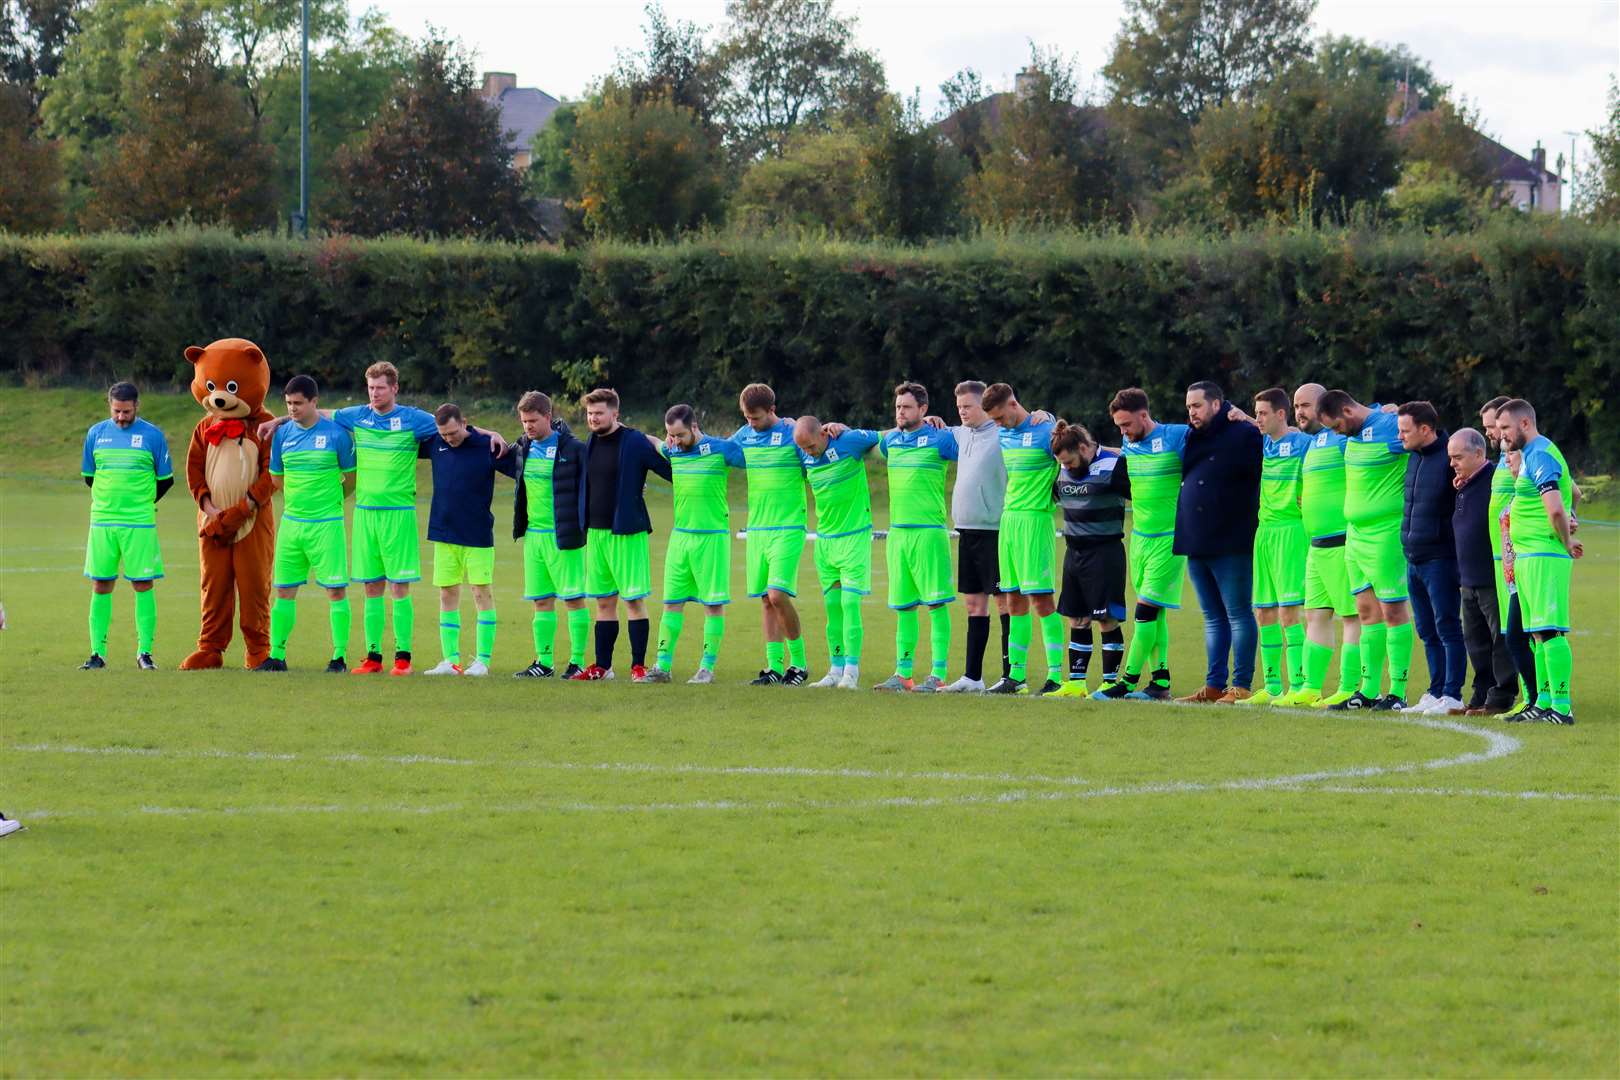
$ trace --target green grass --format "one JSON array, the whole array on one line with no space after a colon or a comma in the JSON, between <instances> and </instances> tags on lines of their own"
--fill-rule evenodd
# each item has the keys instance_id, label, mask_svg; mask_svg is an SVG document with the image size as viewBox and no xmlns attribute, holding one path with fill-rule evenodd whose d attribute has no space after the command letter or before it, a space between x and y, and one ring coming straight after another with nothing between
<instances>
[{"instance_id":1,"label":"green grass","mask_svg":"<svg viewBox=\"0 0 1620 1080\"><path fill-rule=\"evenodd\" d=\"M1616 1075L1620 1060L1620 741L1616 740L1620 530L1591 528L1576 580L1577 728L1429 727L1389 719L1025 700L889 698L739 686L760 664L757 610L735 603L715 688L326 678L322 600L306 595L286 677L134 672L130 592L117 592L110 672L82 674L86 587L79 574L87 499L75 470L80 439L102 407L93 392L0 390L0 592L11 627L0 636L0 807L28 818L29 831L0 843L0 1074L710 1074ZM180 491L160 505L169 578L160 584L159 661L177 663L197 630L193 514ZM515 549L499 545L500 673L529 659ZM1195 604L1175 617L1173 668L1190 685L1202 670ZM196 415L190 399L152 398L144 411L180 444ZM876 601L868 609L869 677L892 664L892 622ZM668 513L667 489L653 492L656 568ZM823 656L816 602L804 604L812 657ZM677 673L696 663L690 620Z\"/></svg>"}]
</instances>

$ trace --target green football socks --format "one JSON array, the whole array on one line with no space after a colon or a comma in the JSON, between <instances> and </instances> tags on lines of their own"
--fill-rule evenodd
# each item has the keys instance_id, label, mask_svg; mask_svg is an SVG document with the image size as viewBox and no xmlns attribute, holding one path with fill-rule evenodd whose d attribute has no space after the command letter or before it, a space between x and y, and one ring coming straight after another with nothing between
<instances>
[{"instance_id":1,"label":"green football socks","mask_svg":"<svg viewBox=\"0 0 1620 1080\"><path fill-rule=\"evenodd\" d=\"M1291 693L1304 687L1305 639L1305 625L1301 622L1284 627L1283 631L1287 650L1286 657L1288 689Z\"/></svg>"},{"instance_id":2,"label":"green football socks","mask_svg":"<svg viewBox=\"0 0 1620 1080\"><path fill-rule=\"evenodd\" d=\"M592 634L590 611L585 607L567 610L567 624L570 647L570 661L572 665L583 667L586 654L587 644Z\"/></svg>"},{"instance_id":3,"label":"green football socks","mask_svg":"<svg viewBox=\"0 0 1620 1080\"><path fill-rule=\"evenodd\" d=\"M1387 656L1387 625L1381 622L1369 625L1365 624L1361 627L1360 656L1360 668L1361 672L1360 691L1367 698L1378 699L1381 695L1383 669Z\"/></svg>"},{"instance_id":4,"label":"green football socks","mask_svg":"<svg viewBox=\"0 0 1620 1080\"><path fill-rule=\"evenodd\" d=\"M1259 625L1259 642L1265 690L1273 696L1279 696L1283 693L1282 672L1283 648L1284 637L1283 629L1278 623Z\"/></svg>"},{"instance_id":5,"label":"green football socks","mask_svg":"<svg viewBox=\"0 0 1620 1080\"><path fill-rule=\"evenodd\" d=\"M440 611L439 623L442 657L454 664L460 664L460 649L461 617L459 611ZM396 616L396 638L398 637ZM396 608L400 601L396 600Z\"/></svg>"},{"instance_id":6,"label":"green football socks","mask_svg":"<svg viewBox=\"0 0 1620 1080\"><path fill-rule=\"evenodd\" d=\"M863 597L859 592L845 591L841 595L841 602L844 632L843 655L846 667L858 667L864 646Z\"/></svg>"},{"instance_id":7,"label":"green football socks","mask_svg":"<svg viewBox=\"0 0 1620 1080\"><path fill-rule=\"evenodd\" d=\"M920 635L918 610L913 607L896 611L896 672L904 678L909 678L913 675L915 651Z\"/></svg>"},{"instance_id":8,"label":"green football socks","mask_svg":"<svg viewBox=\"0 0 1620 1080\"><path fill-rule=\"evenodd\" d=\"M1027 678L1027 656L1033 633L1033 616L1028 613L1010 616L1009 645L1009 656L1010 678L1017 682L1024 682Z\"/></svg>"},{"instance_id":9,"label":"green football socks","mask_svg":"<svg viewBox=\"0 0 1620 1080\"><path fill-rule=\"evenodd\" d=\"M295 599L278 597L273 601L271 609L269 654L271 658L285 661L287 644L296 621L297 605Z\"/></svg>"},{"instance_id":10,"label":"green football socks","mask_svg":"<svg viewBox=\"0 0 1620 1080\"><path fill-rule=\"evenodd\" d=\"M363 629L365 636L367 653L380 655L382 638L384 632L386 620L385 598L381 596L374 597L368 596L364 598L363 611Z\"/></svg>"},{"instance_id":11,"label":"green football socks","mask_svg":"<svg viewBox=\"0 0 1620 1080\"><path fill-rule=\"evenodd\" d=\"M1333 648L1308 640L1304 643L1304 661L1303 688L1320 692L1323 688L1333 654Z\"/></svg>"},{"instance_id":12,"label":"green football socks","mask_svg":"<svg viewBox=\"0 0 1620 1080\"><path fill-rule=\"evenodd\" d=\"M684 608L680 606L665 606L660 623L655 665L661 671L668 672L672 670L675 651L684 626Z\"/></svg>"},{"instance_id":13,"label":"green football socks","mask_svg":"<svg viewBox=\"0 0 1620 1080\"><path fill-rule=\"evenodd\" d=\"M712 671L717 662L719 650L723 640L725 627L725 619L723 615L706 615L703 632L703 652L701 667L706 670Z\"/></svg>"},{"instance_id":14,"label":"green football socks","mask_svg":"<svg viewBox=\"0 0 1620 1080\"><path fill-rule=\"evenodd\" d=\"M1359 641L1355 642L1344 642L1341 646L1341 662L1339 692L1347 694L1355 692L1360 685L1362 665L1361 646Z\"/></svg>"},{"instance_id":15,"label":"green football socks","mask_svg":"<svg viewBox=\"0 0 1620 1080\"><path fill-rule=\"evenodd\" d=\"M843 590L835 586L824 596L826 621L825 633L829 657L829 667L835 670L843 668L845 651L844 616L842 601Z\"/></svg>"},{"instance_id":16,"label":"green football socks","mask_svg":"<svg viewBox=\"0 0 1620 1080\"><path fill-rule=\"evenodd\" d=\"M1547 669L1546 681L1549 687L1551 707L1561 713L1569 714L1571 709L1572 653L1567 635L1559 634L1543 642L1541 653L1541 666Z\"/></svg>"},{"instance_id":17,"label":"green football socks","mask_svg":"<svg viewBox=\"0 0 1620 1080\"><path fill-rule=\"evenodd\" d=\"M1389 670L1389 694L1404 699L1406 695L1415 638L1415 628L1409 623L1389 626L1386 639Z\"/></svg>"},{"instance_id":18,"label":"green football socks","mask_svg":"<svg viewBox=\"0 0 1620 1080\"><path fill-rule=\"evenodd\" d=\"M931 675L943 682L948 670L948 661L952 632L952 617L947 603L930 607Z\"/></svg>"},{"instance_id":19,"label":"green football socks","mask_svg":"<svg viewBox=\"0 0 1620 1080\"><path fill-rule=\"evenodd\" d=\"M1165 618L1162 614L1150 622L1138 621L1133 624L1133 635L1127 654L1124 667L1125 681L1133 682L1146 669L1153 659L1161 628L1165 622Z\"/></svg>"},{"instance_id":20,"label":"green football socks","mask_svg":"<svg viewBox=\"0 0 1620 1080\"><path fill-rule=\"evenodd\" d=\"M143 654L151 653L154 646L157 617L156 588L135 592L135 620L137 635L138 653Z\"/></svg>"},{"instance_id":21,"label":"green football socks","mask_svg":"<svg viewBox=\"0 0 1620 1080\"><path fill-rule=\"evenodd\" d=\"M552 667L554 658L554 645L557 623L557 613L553 610L534 610L532 622L532 632L535 656L539 663L547 667Z\"/></svg>"},{"instance_id":22,"label":"green football socks","mask_svg":"<svg viewBox=\"0 0 1620 1080\"><path fill-rule=\"evenodd\" d=\"M786 646L791 666L804 670L807 664L807 655L805 643L803 637L799 636L788 640Z\"/></svg>"},{"instance_id":23,"label":"green football socks","mask_svg":"<svg viewBox=\"0 0 1620 1080\"><path fill-rule=\"evenodd\" d=\"M1064 629L1061 617L1055 612L1039 618L1046 660L1047 679L1063 681L1065 673L1065 654L1067 650L1067 635Z\"/></svg>"},{"instance_id":24,"label":"green football socks","mask_svg":"<svg viewBox=\"0 0 1620 1080\"><path fill-rule=\"evenodd\" d=\"M414 633L414 597L408 594L392 600L392 625L396 652L411 653Z\"/></svg>"},{"instance_id":25,"label":"green football socks","mask_svg":"<svg viewBox=\"0 0 1620 1080\"><path fill-rule=\"evenodd\" d=\"M92 592L89 610L89 630L91 653L105 657L111 621L113 593L98 593Z\"/></svg>"},{"instance_id":26,"label":"green football socks","mask_svg":"<svg viewBox=\"0 0 1620 1080\"><path fill-rule=\"evenodd\" d=\"M332 657L340 660L345 658L351 627L351 609L349 600L346 595L343 599L329 601L329 620L333 650Z\"/></svg>"},{"instance_id":27,"label":"green football socks","mask_svg":"<svg viewBox=\"0 0 1620 1080\"><path fill-rule=\"evenodd\" d=\"M785 644L780 641L767 641L765 647L767 666L769 670L778 675L785 674Z\"/></svg>"},{"instance_id":28,"label":"green football socks","mask_svg":"<svg viewBox=\"0 0 1620 1080\"><path fill-rule=\"evenodd\" d=\"M496 609L493 608L477 612L476 640L477 660L487 665L492 657L498 626L498 618Z\"/></svg>"}]
</instances>

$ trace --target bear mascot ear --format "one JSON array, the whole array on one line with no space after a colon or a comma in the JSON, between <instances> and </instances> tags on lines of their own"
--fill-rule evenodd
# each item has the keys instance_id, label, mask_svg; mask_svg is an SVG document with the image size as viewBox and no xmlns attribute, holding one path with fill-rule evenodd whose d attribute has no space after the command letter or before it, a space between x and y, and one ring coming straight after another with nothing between
<instances>
[{"instance_id":1,"label":"bear mascot ear","mask_svg":"<svg viewBox=\"0 0 1620 1080\"><path fill-rule=\"evenodd\" d=\"M193 345L188 347L184 350L184 354L188 361L195 365L207 351L202 347Z\"/></svg>"},{"instance_id":2,"label":"bear mascot ear","mask_svg":"<svg viewBox=\"0 0 1620 1080\"><path fill-rule=\"evenodd\" d=\"M242 351L253 363L263 366L267 365L266 359L260 348L253 344L248 343ZM188 356L190 351L188 348Z\"/></svg>"}]
</instances>

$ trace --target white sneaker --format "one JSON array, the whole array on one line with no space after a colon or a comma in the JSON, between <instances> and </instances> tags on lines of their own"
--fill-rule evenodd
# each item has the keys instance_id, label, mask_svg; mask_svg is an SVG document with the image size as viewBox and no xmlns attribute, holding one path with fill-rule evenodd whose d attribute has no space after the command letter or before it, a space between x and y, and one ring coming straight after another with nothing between
<instances>
[{"instance_id":1,"label":"white sneaker","mask_svg":"<svg viewBox=\"0 0 1620 1080\"><path fill-rule=\"evenodd\" d=\"M483 661L475 660L472 664L466 667L461 673L467 676L489 676L489 668Z\"/></svg>"},{"instance_id":2,"label":"white sneaker","mask_svg":"<svg viewBox=\"0 0 1620 1080\"><path fill-rule=\"evenodd\" d=\"M0 838L20 830L22 826L20 822L0 815Z\"/></svg>"},{"instance_id":3,"label":"white sneaker","mask_svg":"<svg viewBox=\"0 0 1620 1080\"><path fill-rule=\"evenodd\" d=\"M847 690L859 689L859 670L857 666L847 665L836 688Z\"/></svg>"},{"instance_id":4,"label":"white sneaker","mask_svg":"<svg viewBox=\"0 0 1620 1080\"><path fill-rule=\"evenodd\" d=\"M1429 712L1440 700L1427 692L1415 703L1399 711L1405 714L1421 714Z\"/></svg>"},{"instance_id":5,"label":"white sneaker","mask_svg":"<svg viewBox=\"0 0 1620 1080\"><path fill-rule=\"evenodd\" d=\"M711 669L703 668L699 668L695 673L688 681L688 685L705 685L712 684L715 678L714 673Z\"/></svg>"},{"instance_id":6,"label":"white sneaker","mask_svg":"<svg viewBox=\"0 0 1620 1080\"><path fill-rule=\"evenodd\" d=\"M954 682L941 688L939 692L946 693L982 693L985 689L985 683L981 680L972 679L964 675Z\"/></svg>"},{"instance_id":7,"label":"white sneaker","mask_svg":"<svg viewBox=\"0 0 1620 1080\"><path fill-rule=\"evenodd\" d=\"M843 679L844 668L841 666L836 668L832 668L818 681L811 684L811 688L837 688Z\"/></svg>"},{"instance_id":8,"label":"white sneaker","mask_svg":"<svg viewBox=\"0 0 1620 1080\"><path fill-rule=\"evenodd\" d=\"M448 659L443 659L438 665L422 673L425 675L433 676L450 675L459 675L463 672Z\"/></svg>"},{"instance_id":9,"label":"white sneaker","mask_svg":"<svg viewBox=\"0 0 1620 1080\"><path fill-rule=\"evenodd\" d=\"M1460 715L1466 712L1466 707L1462 701L1453 697L1445 696L1438 699L1430 708L1424 711L1429 715Z\"/></svg>"}]
</instances>

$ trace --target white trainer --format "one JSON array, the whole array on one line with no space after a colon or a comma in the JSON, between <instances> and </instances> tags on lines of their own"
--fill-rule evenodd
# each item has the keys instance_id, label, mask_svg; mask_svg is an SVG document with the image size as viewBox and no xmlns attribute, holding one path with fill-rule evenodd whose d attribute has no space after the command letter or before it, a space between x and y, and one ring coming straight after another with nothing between
<instances>
[{"instance_id":1,"label":"white trainer","mask_svg":"<svg viewBox=\"0 0 1620 1080\"><path fill-rule=\"evenodd\" d=\"M1428 713L1441 700L1426 692L1416 703L1408 706L1400 711L1405 714L1419 714Z\"/></svg>"},{"instance_id":2,"label":"white trainer","mask_svg":"<svg viewBox=\"0 0 1620 1080\"><path fill-rule=\"evenodd\" d=\"M437 666L422 673L425 675L431 676L454 675L460 675L463 671L447 659L443 659Z\"/></svg>"},{"instance_id":3,"label":"white trainer","mask_svg":"<svg viewBox=\"0 0 1620 1080\"><path fill-rule=\"evenodd\" d=\"M467 676L489 676L489 668L485 663L479 660L475 660L472 664L468 665L461 673Z\"/></svg>"},{"instance_id":4,"label":"white trainer","mask_svg":"<svg viewBox=\"0 0 1620 1080\"><path fill-rule=\"evenodd\" d=\"M835 688L839 686L842 680L845 668L841 666L836 668L832 668L818 681L812 684L810 688Z\"/></svg>"},{"instance_id":5,"label":"white trainer","mask_svg":"<svg viewBox=\"0 0 1620 1080\"><path fill-rule=\"evenodd\" d=\"M836 688L847 690L854 690L859 689L859 668L852 665L846 665L841 678Z\"/></svg>"},{"instance_id":6,"label":"white trainer","mask_svg":"<svg viewBox=\"0 0 1620 1080\"><path fill-rule=\"evenodd\" d=\"M1425 712L1429 715L1463 715L1466 711L1466 706L1461 700L1448 696L1442 696Z\"/></svg>"},{"instance_id":7,"label":"white trainer","mask_svg":"<svg viewBox=\"0 0 1620 1080\"><path fill-rule=\"evenodd\" d=\"M6 817L0 813L0 837L5 836L18 831L23 828L20 821Z\"/></svg>"},{"instance_id":8,"label":"white trainer","mask_svg":"<svg viewBox=\"0 0 1620 1080\"><path fill-rule=\"evenodd\" d=\"M964 675L952 683L940 688L941 693L983 693L985 689L985 683L981 680L972 679Z\"/></svg>"}]
</instances>

